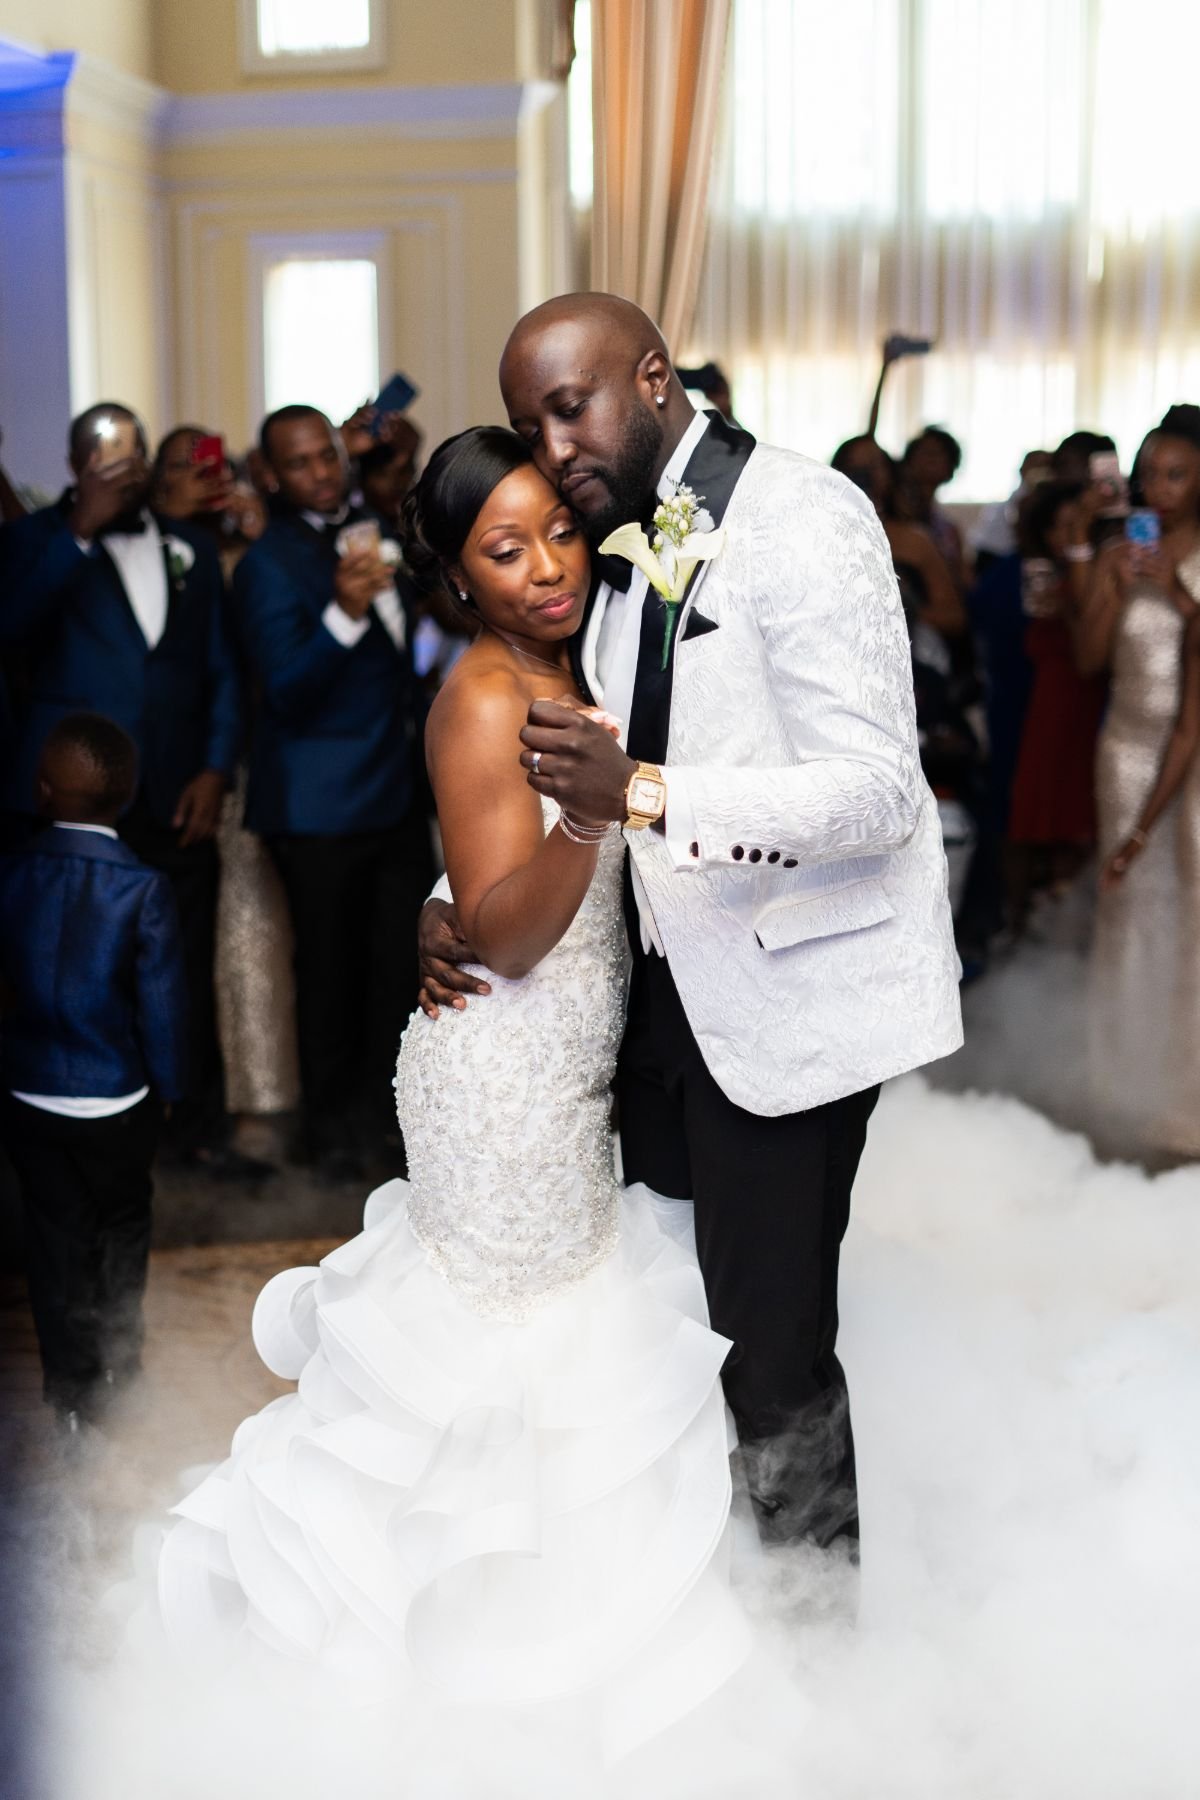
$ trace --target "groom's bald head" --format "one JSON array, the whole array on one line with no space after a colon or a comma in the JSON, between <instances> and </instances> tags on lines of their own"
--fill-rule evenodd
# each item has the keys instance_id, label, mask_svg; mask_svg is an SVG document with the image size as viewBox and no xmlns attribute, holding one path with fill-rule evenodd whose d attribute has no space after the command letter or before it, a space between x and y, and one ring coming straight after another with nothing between
<instances>
[{"instance_id":1,"label":"groom's bald head","mask_svg":"<svg viewBox=\"0 0 1200 1800\"><path fill-rule=\"evenodd\" d=\"M669 456L689 422L692 409L672 367L664 339L654 322L634 304L613 295L585 293L557 297L535 308L518 322L505 346L500 367L500 385L513 428L532 445L537 464L580 515L594 538L602 537L614 525L642 515Z\"/></svg>"}]
</instances>

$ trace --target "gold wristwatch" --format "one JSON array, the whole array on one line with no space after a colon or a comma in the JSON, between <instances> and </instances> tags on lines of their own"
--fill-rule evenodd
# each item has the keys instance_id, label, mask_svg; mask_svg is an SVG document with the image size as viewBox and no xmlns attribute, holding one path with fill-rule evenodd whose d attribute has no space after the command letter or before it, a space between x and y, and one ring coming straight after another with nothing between
<instances>
[{"instance_id":1,"label":"gold wristwatch","mask_svg":"<svg viewBox=\"0 0 1200 1800\"><path fill-rule=\"evenodd\" d=\"M667 796L666 787L660 767L640 761L627 786L626 793L627 817L624 824L626 829L643 829L657 822L665 813Z\"/></svg>"}]
</instances>

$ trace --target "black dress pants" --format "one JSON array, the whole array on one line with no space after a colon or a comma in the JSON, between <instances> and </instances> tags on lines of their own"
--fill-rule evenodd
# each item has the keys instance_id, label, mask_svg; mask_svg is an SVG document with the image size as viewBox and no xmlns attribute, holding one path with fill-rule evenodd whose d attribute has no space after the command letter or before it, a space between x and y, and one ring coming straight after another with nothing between
<instances>
[{"instance_id":1,"label":"black dress pants","mask_svg":"<svg viewBox=\"0 0 1200 1800\"><path fill-rule=\"evenodd\" d=\"M403 823L384 831L336 836L280 836L269 840L287 894L296 943L297 1027L306 1125L314 1157L354 1147L360 1119L375 1136L396 1132L393 1079L400 1036L415 1005L418 988L417 920L434 878L430 837L425 811L417 806Z\"/></svg>"},{"instance_id":2,"label":"black dress pants","mask_svg":"<svg viewBox=\"0 0 1200 1800\"><path fill-rule=\"evenodd\" d=\"M714 1329L733 1341L721 1378L736 1423L747 1480L762 1534L773 1542L857 1540L858 1532L855 1462L846 1379L836 1354L838 1258L849 1217L851 1193L878 1087L794 1115L761 1118L727 1099L702 1060L665 958L635 952L627 1028L618 1063L617 1087L625 1179L694 1203L697 1247Z\"/></svg>"},{"instance_id":3,"label":"black dress pants","mask_svg":"<svg viewBox=\"0 0 1200 1800\"><path fill-rule=\"evenodd\" d=\"M142 861L165 874L171 883L179 918L188 1002L186 1037L187 1088L184 1096L173 1105L168 1140L182 1154L220 1141L225 1132L223 1072L216 1026L215 995L215 936L219 867L216 845L210 840L181 848L177 829L153 821L140 795L119 825L121 837Z\"/></svg>"},{"instance_id":4,"label":"black dress pants","mask_svg":"<svg viewBox=\"0 0 1200 1800\"><path fill-rule=\"evenodd\" d=\"M91 1120L62 1117L8 1097L3 1102L5 1143L21 1188L27 1285L42 1361L46 1398L61 1407L85 1409L107 1370L124 1377L138 1368L143 1335L142 1305L151 1235L152 1169L163 1112L151 1095L122 1113Z\"/></svg>"}]
</instances>

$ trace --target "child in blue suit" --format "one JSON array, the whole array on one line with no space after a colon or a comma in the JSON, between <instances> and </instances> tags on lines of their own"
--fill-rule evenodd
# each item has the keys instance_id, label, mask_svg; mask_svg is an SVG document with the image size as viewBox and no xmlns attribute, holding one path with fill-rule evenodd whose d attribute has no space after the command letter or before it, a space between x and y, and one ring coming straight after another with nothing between
<instances>
[{"instance_id":1,"label":"child in blue suit","mask_svg":"<svg viewBox=\"0 0 1200 1800\"><path fill-rule=\"evenodd\" d=\"M152 1167L165 1104L183 1093L186 1017L185 973L175 905L167 876L144 866L118 838L115 824L135 793L138 755L124 729L97 714L73 714L52 729L39 762L38 791L42 812L53 822L19 852L0 861L0 966L8 996L0 1049L5 1143L22 1189L27 1278L44 1371L45 1396L71 1434L98 1418L103 1402L140 1367L142 1309L151 1231Z\"/></svg>"}]
</instances>

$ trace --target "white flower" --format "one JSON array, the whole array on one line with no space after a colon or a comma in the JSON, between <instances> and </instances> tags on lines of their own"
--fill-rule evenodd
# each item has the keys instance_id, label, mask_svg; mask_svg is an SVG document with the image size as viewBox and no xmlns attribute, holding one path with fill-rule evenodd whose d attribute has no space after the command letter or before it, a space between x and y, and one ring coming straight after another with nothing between
<instances>
[{"instance_id":1,"label":"white flower","mask_svg":"<svg viewBox=\"0 0 1200 1800\"><path fill-rule=\"evenodd\" d=\"M164 540L164 545L170 577L177 582L181 582L194 565L195 555L193 547L184 540L169 534Z\"/></svg>"},{"instance_id":2,"label":"white flower","mask_svg":"<svg viewBox=\"0 0 1200 1800\"><path fill-rule=\"evenodd\" d=\"M380 541L378 553L380 559L385 565L394 567L399 565L402 559L402 553L399 545L396 541L389 538L385 538Z\"/></svg>"}]
</instances>

